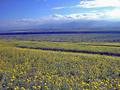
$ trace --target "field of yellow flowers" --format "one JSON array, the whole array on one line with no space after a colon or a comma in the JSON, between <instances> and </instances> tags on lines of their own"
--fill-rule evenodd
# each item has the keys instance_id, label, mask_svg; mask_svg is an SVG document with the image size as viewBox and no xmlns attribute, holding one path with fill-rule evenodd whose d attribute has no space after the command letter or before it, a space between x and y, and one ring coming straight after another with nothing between
<instances>
[{"instance_id":1,"label":"field of yellow flowers","mask_svg":"<svg viewBox=\"0 0 120 90\"><path fill-rule=\"evenodd\" d=\"M116 57L100 55L85 54L79 53L58 52L29 49L24 49L18 48L14 46L13 41L10 42L1 40L0 43L0 90L120 90L120 57Z\"/></svg>"}]
</instances>

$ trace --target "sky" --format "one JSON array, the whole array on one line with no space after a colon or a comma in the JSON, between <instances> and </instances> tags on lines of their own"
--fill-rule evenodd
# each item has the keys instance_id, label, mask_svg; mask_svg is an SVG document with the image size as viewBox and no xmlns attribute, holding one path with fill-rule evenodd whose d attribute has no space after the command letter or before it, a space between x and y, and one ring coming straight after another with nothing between
<instances>
[{"instance_id":1,"label":"sky","mask_svg":"<svg viewBox=\"0 0 120 90\"><path fill-rule=\"evenodd\" d=\"M80 1L78 0L0 0L0 10L1 14L0 15L0 19L14 19L29 18L38 18L42 16L46 16L54 14L68 14L72 13L72 10L70 9L65 8L63 9L60 7L68 6L68 7L78 3ZM77 10L74 12L78 12Z\"/></svg>"},{"instance_id":2,"label":"sky","mask_svg":"<svg viewBox=\"0 0 120 90\"><path fill-rule=\"evenodd\" d=\"M17 26L15 27L20 27L35 24L40 24L44 23L49 22L52 20L54 21L58 20L61 21L78 20L84 19L85 20L107 20L120 21L120 0L0 0L0 28L9 27L7 28L12 27L10 28Z\"/></svg>"}]
</instances>

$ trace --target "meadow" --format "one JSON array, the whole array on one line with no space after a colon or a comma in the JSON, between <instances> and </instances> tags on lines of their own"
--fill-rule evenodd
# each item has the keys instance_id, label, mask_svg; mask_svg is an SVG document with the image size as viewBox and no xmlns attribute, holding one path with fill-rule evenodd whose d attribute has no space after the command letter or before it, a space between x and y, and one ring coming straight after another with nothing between
<instances>
[{"instance_id":1,"label":"meadow","mask_svg":"<svg viewBox=\"0 0 120 90\"><path fill-rule=\"evenodd\" d=\"M99 52L100 52L115 53L120 54L120 43L108 42L50 42L46 41L48 42L42 41L43 42L33 41L19 41L15 42L14 40L14 46L20 47L33 48L51 48L58 49L73 50L79 50L83 51L82 50L86 51Z\"/></svg>"},{"instance_id":2,"label":"meadow","mask_svg":"<svg viewBox=\"0 0 120 90\"><path fill-rule=\"evenodd\" d=\"M20 40L37 41L49 41L62 42L60 41L65 42L120 42L120 33L112 34L101 34L97 33L99 34L95 33L97 34L35 34L21 35L0 35L0 38L3 39L8 39L6 40L11 39L9 40L13 39Z\"/></svg>"},{"instance_id":3,"label":"meadow","mask_svg":"<svg viewBox=\"0 0 120 90\"><path fill-rule=\"evenodd\" d=\"M110 42L92 42L94 43L86 42L75 42L77 43L69 42L48 42L40 41L42 42L34 41L4 40L0 40L0 89L3 90L120 90L120 57L109 56L101 55L97 55L78 53L65 52L53 51L48 51L40 50L25 48L19 48L15 46L21 45L28 46L41 47L68 48L77 49L96 50L96 51L100 49L100 51L115 52L119 53L120 43Z\"/></svg>"}]
</instances>

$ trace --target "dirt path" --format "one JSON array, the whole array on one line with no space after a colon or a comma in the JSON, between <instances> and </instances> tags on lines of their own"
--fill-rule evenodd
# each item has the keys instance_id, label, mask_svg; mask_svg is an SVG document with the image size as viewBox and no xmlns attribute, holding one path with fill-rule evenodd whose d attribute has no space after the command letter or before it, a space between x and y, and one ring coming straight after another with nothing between
<instances>
[{"instance_id":1,"label":"dirt path","mask_svg":"<svg viewBox=\"0 0 120 90\"><path fill-rule=\"evenodd\" d=\"M103 55L110 56L115 56L120 57L120 53L116 53L106 52L97 52L93 51L81 50L65 49L61 48L48 48L34 47L20 46L15 46L18 48L23 48L36 49L44 50L53 51L57 51L66 52L79 53L93 54Z\"/></svg>"}]
</instances>

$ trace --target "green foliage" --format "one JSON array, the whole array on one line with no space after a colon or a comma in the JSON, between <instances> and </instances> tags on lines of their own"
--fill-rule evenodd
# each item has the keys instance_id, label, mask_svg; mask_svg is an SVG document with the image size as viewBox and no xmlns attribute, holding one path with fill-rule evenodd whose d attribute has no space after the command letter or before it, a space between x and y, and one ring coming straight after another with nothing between
<instances>
[{"instance_id":1,"label":"green foliage","mask_svg":"<svg viewBox=\"0 0 120 90\"><path fill-rule=\"evenodd\" d=\"M90 51L99 52L105 52L116 53L120 53L120 43L118 43L110 42L112 43L108 42L49 42L41 41L43 42L31 41L21 41L17 42L19 41L13 43L15 44L13 45L18 46L33 47L48 48L60 48L65 49L80 50Z\"/></svg>"},{"instance_id":2,"label":"green foliage","mask_svg":"<svg viewBox=\"0 0 120 90\"><path fill-rule=\"evenodd\" d=\"M0 41L0 88L4 90L4 89L13 90L27 90L25 89L32 90L116 90L114 89L119 90L120 88L120 57L116 57L99 55L95 55L78 53L69 53L61 52L45 51L41 50L25 49L16 48L15 45L18 44L23 44L26 42L6 42ZM40 42L43 44L45 43L46 45L48 44L52 47L55 43L51 44L50 42ZM69 44L66 44L66 48L67 46ZM56 42L56 46L58 46L57 44ZM72 46L74 46L73 44L72 42ZM34 41L33 44L34 46ZM78 44L80 43L75 43Z\"/></svg>"}]
</instances>

